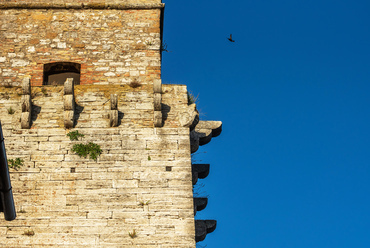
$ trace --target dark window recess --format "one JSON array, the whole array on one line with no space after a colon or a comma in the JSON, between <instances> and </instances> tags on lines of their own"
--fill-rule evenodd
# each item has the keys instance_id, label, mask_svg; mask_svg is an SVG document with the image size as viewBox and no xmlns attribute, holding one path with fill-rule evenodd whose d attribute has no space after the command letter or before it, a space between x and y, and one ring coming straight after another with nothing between
<instances>
[{"instance_id":1,"label":"dark window recess","mask_svg":"<svg viewBox=\"0 0 370 248\"><path fill-rule=\"evenodd\" d=\"M81 65L77 63L67 62L55 62L57 63L53 63L45 64L44 66L43 85L63 85L67 78L73 78L75 86L80 84L80 73Z\"/></svg>"},{"instance_id":2,"label":"dark window recess","mask_svg":"<svg viewBox=\"0 0 370 248\"><path fill-rule=\"evenodd\" d=\"M166 171L172 171L172 167L170 166L166 166Z\"/></svg>"}]
</instances>

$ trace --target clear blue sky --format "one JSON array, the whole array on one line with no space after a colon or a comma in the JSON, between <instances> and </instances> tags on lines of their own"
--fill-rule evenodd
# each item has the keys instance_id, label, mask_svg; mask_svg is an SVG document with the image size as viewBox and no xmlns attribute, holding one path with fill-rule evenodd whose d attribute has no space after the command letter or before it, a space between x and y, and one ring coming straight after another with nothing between
<instances>
[{"instance_id":1,"label":"clear blue sky","mask_svg":"<svg viewBox=\"0 0 370 248\"><path fill-rule=\"evenodd\" d=\"M195 158L198 162L211 164L211 172L207 178L199 181L205 185L200 191L209 196L209 203L206 209L198 213L196 219L218 219L218 228L197 246L211 248L241 247L262 248L370 248L370 75L370 1L366 0L242 0L165 0L164 39L170 52L163 54L162 75L163 83L187 84L189 90L199 96L198 107L204 120L223 120L223 133L200 149ZM231 43L226 38L232 33L236 43Z\"/></svg>"}]
</instances>

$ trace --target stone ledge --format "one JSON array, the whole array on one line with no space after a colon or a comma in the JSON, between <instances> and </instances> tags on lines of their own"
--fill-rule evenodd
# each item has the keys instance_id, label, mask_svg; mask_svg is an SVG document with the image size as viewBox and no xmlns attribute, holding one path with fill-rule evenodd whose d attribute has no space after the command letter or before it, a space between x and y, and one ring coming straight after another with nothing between
<instances>
[{"instance_id":1,"label":"stone ledge","mask_svg":"<svg viewBox=\"0 0 370 248\"><path fill-rule=\"evenodd\" d=\"M164 9L164 3L148 4L133 4L111 3L107 3L101 2L103 3L0 3L0 9L116 9L120 10L137 9Z\"/></svg>"}]
</instances>

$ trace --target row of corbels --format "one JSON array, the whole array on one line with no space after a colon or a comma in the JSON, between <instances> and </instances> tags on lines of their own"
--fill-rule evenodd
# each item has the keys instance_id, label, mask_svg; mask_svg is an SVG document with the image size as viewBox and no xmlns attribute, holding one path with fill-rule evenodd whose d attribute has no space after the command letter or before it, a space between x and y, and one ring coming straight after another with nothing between
<instances>
[{"instance_id":1,"label":"row of corbels","mask_svg":"<svg viewBox=\"0 0 370 248\"><path fill-rule=\"evenodd\" d=\"M64 93L63 97L64 107L64 124L65 128L69 129L74 127L75 117L75 110L76 108L74 92L74 85L73 78L67 78L64 84ZM22 89L21 106L22 110L21 119L21 129L29 129L31 126L32 109L31 90L30 78L24 78L22 84ZM111 94L111 103L109 115L110 122L110 126L114 127L118 126L118 98L117 94Z\"/></svg>"},{"instance_id":2,"label":"row of corbels","mask_svg":"<svg viewBox=\"0 0 370 248\"><path fill-rule=\"evenodd\" d=\"M157 127L162 127L163 123L162 114L162 84L160 79L156 79L158 80L154 80L153 84L154 100L154 126Z\"/></svg>"},{"instance_id":3,"label":"row of corbels","mask_svg":"<svg viewBox=\"0 0 370 248\"><path fill-rule=\"evenodd\" d=\"M207 234L212 232L216 229L217 221L215 220L195 220L195 238L196 242L199 242L204 240ZM192 182L194 186L198 182L198 178L202 179L206 178L209 174L210 166L209 164L192 164ZM199 211L205 209L208 203L208 198L204 197L194 197L193 201L194 209L194 215Z\"/></svg>"},{"instance_id":4,"label":"row of corbels","mask_svg":"<svg viewBox=\"0 0 370 248\"><path fill-rule=\"evenodd\" d=\"M206 178L209 174L210 164L192 164L192 183L194 186L197 182L199 177L201 179L202 179ZM193 200L194 206L194 216L198 210L199 211L204 210L208 203L208 198L202 197L194 197L194 202Z\"/></svg>"},{"instance_id":5,"label":"row of corbels","mask_svg":"<svg viewBox=\"0 0 370 248\"><path fill-rule=\"evenodd\" d=\"M64 122L65 128L70 129L68 128L73 128L75 120L75 104L74 89L74 85L73 78L69 78L65 81L64 88L64 97L63 95L64 103ZM116 94L111 94L110 96L110 100L111 106L110 104L109 119L110 127L117 127L118 125L118 95Z\"/></svg>"},{"instance_id":6,"label":"row of corbels","mask_svg":"<svg viewBox=\"0 0 370 248\"><path fill-rule=\"evenodd\" d=\"M201 121L194 115L195 111L189 111L188 121L190 118L192 112L194 120L191 125L188 124L190 128L190 135L191 153L196 152L201 145L205 145L211 141L212 137L216 137L221 134L222 128L222 122L218 121ZM216 229L217 221L215 220L195 220L195 241L199 242L204 240L207 234L212 232ZM194 186L200 177L202 179L209 175L210 164L192 164L192 182ZM198 210L199 211L203 210L208 204L208 198L201 197L196 197L193 202L194 204L194 216ZM191 124L191 121L187 122Z\"/></svg>"},{"instance_id":7,"label":"row of corbels","mask_svg":"<svg viewBox=\"0 0 370 248\"><path fill-rule=\"evenodd\" d=\"M22 88L21 105L21 109L22 113L21 114L21 128L24 129L29 129L31 126L32 108L31 93L31 89L30 78L24 78L22 82Z\"/></svg>"}]
</instances>

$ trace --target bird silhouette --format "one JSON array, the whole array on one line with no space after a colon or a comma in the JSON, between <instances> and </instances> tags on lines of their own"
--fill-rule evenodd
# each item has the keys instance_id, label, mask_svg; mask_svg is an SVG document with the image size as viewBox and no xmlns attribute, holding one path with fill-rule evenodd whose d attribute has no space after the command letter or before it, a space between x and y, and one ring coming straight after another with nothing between
<instances>
[{"instance_id":1,"label":"bird silhouette","mask_svg":"<svg viewBox=\"0 0 370 248\"><path fill-rule=\"evenodd\" d=\"M231 33L229 38L227 38L230 42L234 42L236 41L232 39L232 35Z\"/></svg>"}]
</instances>

